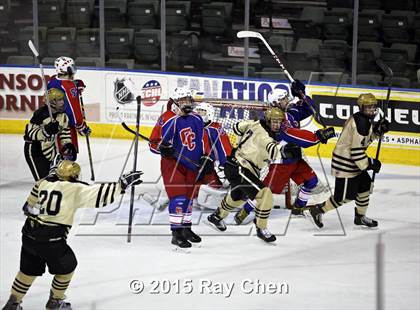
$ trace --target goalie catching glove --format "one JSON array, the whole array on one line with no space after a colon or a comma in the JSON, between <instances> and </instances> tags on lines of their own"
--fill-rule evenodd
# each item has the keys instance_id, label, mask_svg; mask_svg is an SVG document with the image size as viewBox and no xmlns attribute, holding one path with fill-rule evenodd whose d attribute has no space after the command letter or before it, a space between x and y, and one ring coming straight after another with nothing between
<instances>
[{"instance_id":1,"label":"goalie catching glove","mask_svg":"<svg viewBox=\"0 0 420 310\"><path fill-rule=\"evenodd\" d=\"M317 130L315 133L321 143L326 144L328 140L329 139L335 137L335 131L333 127L327 127L329 128L321 129Z\"/></svg>"},{"instance_id":2,"label":"goalie catching glove","mask_svg":"<svg viewBox=\"0 0 420 310\"><path fill-rule=\"evenodd\" d=\"M134 185L138 185L142 183L143 181L140 179L143 174L143 172L141 171L135 171L125 174L122 175L119 180L119 183L122 189L122 193L123 192L125 191L127 187Z\"/></svg>"}]
</instances>

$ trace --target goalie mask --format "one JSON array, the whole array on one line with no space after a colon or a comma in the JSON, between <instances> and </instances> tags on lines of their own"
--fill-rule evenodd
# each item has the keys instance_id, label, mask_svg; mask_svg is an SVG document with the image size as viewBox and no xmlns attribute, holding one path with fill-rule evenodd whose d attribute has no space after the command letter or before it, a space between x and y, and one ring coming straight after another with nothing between
<instances>
[{"instance_id":1,"label":"goalie mask","mask_svg":"<svg viewBox=\"0 0 420 310\"><path fill-rule=\"evenodd\" d=\"M281 125L282 122L285 116L284 111L276 107L274 107L267 109L264 113L264 117L266 124L270 126L270 128L273 132L277 132L280 131Z\"/></svg>"},{"instance_id":2,"label":"goalie mask","mask_svg":"<svg viewBox=\"0 0 420 310\"><path fill-rule=\"evenodd\" d=\"M53 112L64 112L64 92L59 89L55 88L52 88L48 90L48 99Z\"/></svg>"},{"instance_id":3,"label":"goalie mask","mask_svg":"<svg viewBox=\"0 0 420 310\"><path fill-rule=\"evenodd\" d=\"M75 64L74 60L72 58L68 57L60 56L62 57L57 58L54 63L54 66L58 75L67 75L71 77L75 74L77 70Z\"/></svg>"},{"instance_id":4,"label":"goalie mask","mask_svg":"<svg viewBox=\"0 0 420 310\"><path fill-rule=\"evenodd\" d=\"M192 96L192 92L189 89L185 88L179 87L175 89L174 93L170 98L173 104L172 105L172 111L173 111L178 114L180 112L187 114L193 111L194 107L194 101Z\"/></svg>"},{"instance_id":5,"label":"goalie mask","mask_svg":"<svg viewBox=\"0 0 420 310\"><path fill-rule=\"evenodd\" d=\"M373 94L369 93L365 93L367 94L362 94L358 97L357 102L358 105L361 112L366 116L372 119L375 117L377 110L377 100L376 98Z\"/></svg>"},{"instance_id":6,"label":"goalie mask","mask_svg":"<svg viewBox=\"0 0 420 310\"><path fill-rule=\"evenodd\" d=\"M68 160L62 160L58 165L56 170L56 174L60 180L69 181L73 180L77 180L79 177L81 169L80 167L76 162Z\"/></svg>"},{"instance_id":7,"label":"goalie mask","mask_svg":"<svg viewBox=\"0 0 420 310\"><path fill-rule=\"evenodd\" d=\"M211 124L209 123L213 122L215 114L215 110L213 106L210 104L206 102L200 102L194 109L194 111L202 117L205 124L206 125Z\"/></svg>"},{"instance_id":8,"label":"goalie mask","mask_svg":"<svg viewBox=\"0 0 420 310\"><path fill-rule=\"evenodd\" d=\"M287 109L290 103L290 97L289 99L287 90L283 89L276 88L271 91L268 95L267 99L270 106L279 108L284 111Z\"/></svg>"}]
</instances>

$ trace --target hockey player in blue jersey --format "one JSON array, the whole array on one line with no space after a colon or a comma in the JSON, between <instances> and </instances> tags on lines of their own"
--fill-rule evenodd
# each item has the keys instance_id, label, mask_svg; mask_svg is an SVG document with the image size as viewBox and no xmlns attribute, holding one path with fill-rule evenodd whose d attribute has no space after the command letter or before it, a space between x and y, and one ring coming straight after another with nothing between
<instances>
[{"instance_id":1,"label":"hockey player in blue jersey","mask_svg":"<svg viewBox=\"0 0 420 310\"><path fill-rule=\"evenodd\" d=\"M169 198L169 208L170 222L172 234L172 244L182 248L187 248L191 247L191 243L200 243L202 239L191 230L191 223L192 213L191 200L194 194L195 185L198 180L213 169L213 160L204 154L209 154L209 145L205 138L203 142L204 126L202 118L197 114L193 113L194 103L190 90L182 88L175 89L177 99L173 100L175 114L166 119L160 118L157 124L161 129L161 138L158 148L161 155L161 171L165 189Z\"/></svg>"}]
</instances>

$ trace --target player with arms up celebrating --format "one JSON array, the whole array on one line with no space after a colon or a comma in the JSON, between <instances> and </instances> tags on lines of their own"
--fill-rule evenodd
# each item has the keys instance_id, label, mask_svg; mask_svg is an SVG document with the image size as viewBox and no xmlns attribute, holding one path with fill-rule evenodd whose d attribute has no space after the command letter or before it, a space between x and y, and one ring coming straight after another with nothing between
<instances>
[{"instance_id":1,"label":"player with arms up celebrating","mask_svg":"<svg viewBox=\"0 0 420 310\"><path fill-rule=\"evenodd\" d=\"M56 59L54 63L57 75L52 77L48 84L48 89L53 88L61 89L64 93L65 111L68 117L71 131L71 136L72 142L78 151L78 145L77 132L82 135L89 135L91 132L85 121L79 96L86 87L83 81L79 79L73 79L77 71L75 63L72 58L62 56Z\"/></svg>"},{"instance_id":2,"label":"player with arms up celebrating","mask_svg":"<svg viewBox=\"0 0 420 310\"><path fill-rule=\"evenodd\" d=\"M373 141L389 130L389 123L386 119L382 119L372 127L372 122L376 114L377 100L373 94L369 93L359 95L357 102L360 111L351 116L345 123L333 153L332 162L332 174L336 177L335 184L334 195L329 198L324 205L311 208L310 211L315 223L319 228L323 227L322 217L324 213L335 209L341 206L345 203L355 200L356 206L355 211L354 224L369 227L378 227L378 222L367 217L366 214L369 203L369 199L371 183L371 178L368 171L372 170L376 173L380 172L381 164L379 160L373 158L369 158L366 153L367 148Z\"/></svg>"},{"instance_id":3,"label":"player with arms up celebrating","mask_svg":"<svg viewBox=\"0 0 420 310\"><path fill-rule=\"evenodd\" d=\"M288 159L281 159L272 162L269 167L269 172L263 181L266 186L270 187L273 193L280 194L289 180L291 179L298 185L303 185L298 193L295 201L293 205L292 213L296 215L303 214L312 191L318 185L318 179L316 174L306 161L302 157L301 148L305 148L313 146L319 143L327 143L327 140L335 136L334 128L331 127L313 132L299 128L299 122L312 115L313 111L310 106L314 104L311 98L305 95L305 86L298 80L291 85L292 95L299 98L299 102L295 104L291 103L286 89L274 89L268 96L268 102L271 106L280 108L284 113L281 122L281 128L275 135L275 141L287 143L285 149L289 154ZM254 209L255 202L251 201L247 201L243 208L235 215L235 222L240 225L246 217Z\"/></svg>"},{"instance_id":4,"label":"player with arms up celebrating","mask_svg":"<svg viewBox=\"0 0 420 310\"><path fill-rule=\"evenodd\" d=\"M29 123L26 125L24 138L25 142L24 149L25 158L33 176L36 181L47 176L50 170L50 167L56 155L60 153L63 158L75 160L77 155L76 149L71 140L68 116L64 112L64 94L60 89L54 88L48 89L48 97L53 119L51 119L49 113L47 104L35 111Z\"/></svg>"},{"instance_id":5,"label":"player with arms up celebrating","mask_svg":"<svg viewBox=\"0 0 420 310\"><path fill-rule=\"evenodd\" d=\"M166 192L169 198L169 209L170 225L173 237L171 243L180 248L188 248L192 246L191 242L196 243L201 242L201 238L191 230L191 226L192 210L191 201L194 195L194 190L197 180L206 174L210 172L213 167L213 160L209 157L204 155L210 152L204 152L205 145L203 141L204 125L202 118L193 112L194 104L191 91L184 88L177 88L169 103L170 109L162 114L154 128L150 140L151 142L150 147L152 151L161 155L161 172Z\"/></svg>"},{"instance_id":6,"label":"player with arms up celebrating","mask_svg":"<svg viewBox=\"0 0 420 310\"><path fill-rule=\"evenodd\" d=\"M264 112L264 120L258 121L244 121L236 123L233 128L235 134L241 137L237 147L227 159L225 167L225 174L231 185L231 191L225 196L217 210L207 218L210 224L214 225L219 231L226 231L226 225L223 219L227 217L230 211L242 205L247 198L251 199L256 201L255 211L256 219L257 236L267 242L272 242L277 239L267 228L267 223L272 207L273 201L272 192L259 178L260 171L265 166L268 161L274 160L282 157L282 150L280 146L274 139L275 133L279 131L284 114L279 108L270 108Z\"/></svg>"},{"instance_id":7,"label":"player with arms up celebrating","mask_svg":"<svg viewBox=\"0 0 420 310\"><path fill-rule=\"evenodd\" d=\"M22 309L20 303L37 276L43 276L46 264L50 273L54 275L50 292L50 296L46 305L46 310L72 309L70 303L64 301L64 294L69 285L77 264L76 256L66 242L67 235L72 226L75 213L78 208L99 208L111 203L129 186L135 184L140 184L142 172L138 171L123 175L118 182L104 183L89 185L78 180L80 172L80 166L73 161L63 160L58 165L56 170L45 178L38 181L32 189L23 209L27 218L22 229L22 244L20 262L20 269L12 285L10 298L2 310L11 310Z\"/></svg>"}]
</instances>

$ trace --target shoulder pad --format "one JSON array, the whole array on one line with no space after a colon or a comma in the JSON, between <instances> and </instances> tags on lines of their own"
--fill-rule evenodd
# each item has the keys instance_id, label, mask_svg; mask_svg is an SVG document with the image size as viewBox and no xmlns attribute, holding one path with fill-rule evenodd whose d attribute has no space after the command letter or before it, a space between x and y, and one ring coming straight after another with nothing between
<instances>
[{"instance_id":1,"label":"shoulder pad","mask_svg":"<svg viewBox=\"0 0 420 310\"><path fill-rule=\"evenodd\" d=\"M48 107L45 105L35 111L30 121L32 123L37 125L41 125L43 122L43 120L49 117Z\"/></svg>"},{"instance_id":2,"label":"shoulder pad","mask_svg":"<svg viewBox=\"0 0 420 310\"><path fill-rule=\"evenodd\" d=\"M369 119L360 112L358 112L353 115L358 133L363 136L367 136L369 133L371 127L371 123Z\"/></svg>"}]
</instances>

